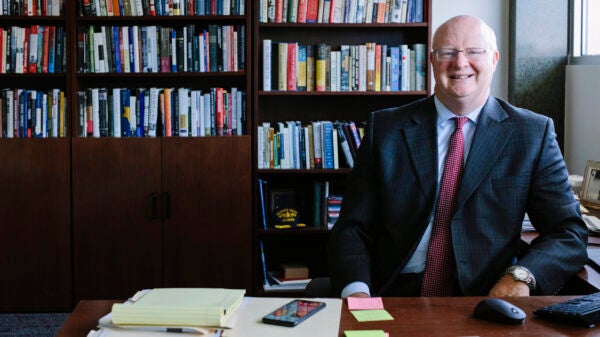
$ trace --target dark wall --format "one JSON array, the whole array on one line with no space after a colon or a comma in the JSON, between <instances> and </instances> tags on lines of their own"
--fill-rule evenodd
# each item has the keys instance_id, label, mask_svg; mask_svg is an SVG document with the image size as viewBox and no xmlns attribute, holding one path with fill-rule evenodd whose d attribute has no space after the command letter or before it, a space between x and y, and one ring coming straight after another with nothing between
<instances>
[{"instance_id":1,"label":"dark wall","mask_svg":"<svg viewBox=\"0 0 600 337\"><path fill-rule=\"evenodd\" d=\"M565 79L565 67L567 63L568 48L569 12L568 0L510 0L510 23L509 28L510 48L508 98L511 103L551 117L555 124L559 145L563 148L564 131Z\"/></svg>"}]
</instances>

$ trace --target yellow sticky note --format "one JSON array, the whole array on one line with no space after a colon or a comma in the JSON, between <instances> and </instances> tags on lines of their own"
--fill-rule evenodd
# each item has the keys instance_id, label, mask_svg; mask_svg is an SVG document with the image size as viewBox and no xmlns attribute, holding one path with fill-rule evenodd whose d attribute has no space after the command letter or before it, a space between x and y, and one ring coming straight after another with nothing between
<instances>
[{"instance_id":1,"label":"yellow sticky note","mask_svg":"<svg viewBox=\"0 0 600 337\"><path fill-rule=\"evenodd\" d=\"M382 330L346 330L344 333L346 337L386 337L386 333Z\"/></svg>"},{"instance_id":2,"label":"yellow sticky note","mask_svg":"<svg viewBox=\"0 0 600 337\"><path fill-rule=\"evenodd\" d=\"M394 319L384 308L379 310L357 310L351 311L352 314L359 322L374 321L392 320Z\"/></svg>"}]
</instances>

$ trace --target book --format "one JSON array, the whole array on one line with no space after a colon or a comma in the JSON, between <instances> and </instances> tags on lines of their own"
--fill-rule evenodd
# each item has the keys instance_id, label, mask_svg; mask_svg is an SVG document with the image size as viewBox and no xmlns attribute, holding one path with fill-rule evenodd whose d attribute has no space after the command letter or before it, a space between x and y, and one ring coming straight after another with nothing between
<instances>
[{"instance_id":1,"label":"book","mask_svg":"<svg viewBox=\"0 0 600 337\"><path fill-rule=\"evenodd\" d=\"M284 188L276 189L274 188L269 191L270 199L270 204L271 224L274 228L281 229L285 229L302 227L306 227L306 224L300 222L300 218L301 214L300 209L300 202L301 200L299 192L293 189Z\"/></svg>"},{"instance_id":2,"label":"book","mask_svg":"<svg viewBox=\"0 0 600 337\"><path fill-rule=\"evenodd\" d=\"M112 306L112 320L115 325L138 326L143 325L172 327L190 326L213 327L225 327L227 321L238 309L245 295L245 289L205 288L155 288L153 289L139 291L130 299L131 303L117 303Z\"/></svg>"},{"instance_id":3,"label":"book","mask_svg":"<svg viewBox=\"0 0 600 337\"><path fill-rule=\"evenodd\" d=\"M286 278L284 277L279 273L271 271L271 272L267 273L271 280L280 285L290 285L294 284L301 285L306 285L313 279L304 277L296 278Z\"/></svg>"}]
</instances>

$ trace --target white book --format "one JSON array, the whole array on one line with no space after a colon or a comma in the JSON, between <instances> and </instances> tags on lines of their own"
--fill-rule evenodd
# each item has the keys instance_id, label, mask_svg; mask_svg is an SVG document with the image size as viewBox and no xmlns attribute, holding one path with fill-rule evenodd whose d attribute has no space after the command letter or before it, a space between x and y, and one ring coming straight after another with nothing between
<instances>
[{"instance_id":1,"label":"white book","mask_svg":"<svg viewBox=\"0 0 600 337\"><path fill-rule=\"evenodd\" d=\"M264 156L265 144L265 135L264 137L265 132L264 128L262 125L258 125L257 130L257 163L258 169L269 168L264 166L265 160Z\"/></svg>"},{"instance_id":2,"label":"white book","mask_svg":"<svg viewBox=\"0 0 600 337\"><path fill-rule=\"evenodd\" d=\"M59 16L60 14L60 0L53 0L51 1L52 7L52 13L51 15L55 16Z\"/></svg>"},{"instance_id":3,"label":"white book","mask_svg":"<svg viewBox=\"0 0 600 337\"><path fill-rule=\"evenodd\" d=\"M129 51L133 53L134 67L133 71L137 73L141 72L141 68L139 50L139 28L138 26L134 26L132 27L133 35L132 33L133 41L133 51Z\"/></svg>"},{"instance_id":4,"label":"white book","mask_svg":"<svg viewBox=\"0 0 600 337\"><path fill-rule=\"evenodd\" d=\"M238 58L239 60L238 47L237 49L238 43L238 33L239 32L235 31L233 33L233 42L232 46L233 54L233 71L238 71L239 69Z\"/></svg>"},{"instance_id":5,"label":"white book","mask_svg":"<svg viewBox=\"0 0 600 337\"><path fill-rule=\"evenodd\" d=\"M322 146L321 137L321 122L317 121L313 121L315 122L311 122L313 127L313 136L314 168L323 168Z\"/></svg>"},{"instance_id":6,"label":"white book","mask_svg":"<svg viewBox=\"0 0 600 337\"><path fill-rule=\"evenodd\" d=\"M205 59L206 58L205 51L206 46L205 43L206 43L204 34L200 34L198 42L199 49L198 47L199 68L200 73L201 72L207 72Z\"/></svg>"},{"instance_id":7,"label":"white book","mask_svg":"<svg viewBox=\"0 0 600 337\"><path fill-rule=\"evenodd\" d=\"M339 81L338 82L339 75L339 66L338 61L339 53L336 51L331 51L330 56L330 91L339 91L339 85L338 87Z\"/></svg>"},{"instance_id":8,"label":"white book","mask_svg":"<svg viewBox=\"0 0 600 337\"><path fill-rule=\"evenodd\" d=\"M92 90L91 88L92 98L92 112L93 130L93 134L92 132L93 137L99 138L100 136L99 114L99 89L97 88L93 88Z\"/></svg>"},{"instance_id":9,"label":"white book","mask_svg":"<svg viewBox=\"0 0 600 337\"><path fill-rule=\"evenodd\" d=\"M374 7L375 0L366 0L365 20L365 23L372 23L372 19Z\"/></svg>"},{"instance_id":10,"label":"white book","mask_svg":"<svg viewBox=\"0 0 600 337\"><path fill-rule=\"evenodd\" d=\"M242 118L244 114L243 107L243 95L242 91L238 91L236 96L236 101L237 121L237 135L242 135L243 133L243 129Z\"/></svg>"},{"instance_id":11,"label":"white book","mask_svg":"<svg viewBox=\"0 0 600 337\"><path fill-rule=\"evenodd\" d=\"M149 110L148 137L157 137L157 125L159 105L159 97L160 89L156 88L150 88L150 101Z\"/></svg>"},{"instance_id":12,"label":"white book","mask_svg":"<svg viewBox=\"0 0 600 337\"><path fill-rule=\"evenodd\" d=\"M231 103L231 111L232 109L231 118L231 125L232 135L238 135L238 114L237 105L238 93L238 89L232 86L230 95Z\"/></svg>"},{"instance_id":13,"label":"white book","mask_svg":"<svg viewBox=\"0 0 600 337\"><path fill-rule=\"evenodd\" d=\"M158 72L159 70L159 57L157 41L158 39L157 26L149 26L150 30L151 42L150 44L151 52L149 59L151 61L150 64L152 65L151 70L153 72Z\"/></svg>"},{"instance_id":14,"label":"white book","mask_svg":"<svg viewBox=\"0 0 600 337\"><path fill-rule=\"evenodd\" d=\"M41 109L42 109L41 118L41 137L46 138L48 138L48 116L49 118L48 111L48 96L45 92L42 96Z\"/></svg>"},{"instance_id":15,"label":"white book","mask_svg":"<svg viewBox=\"0 0 600 337\"><path fill-rule=\"evenodd\" d=\"M7 112L6 116L7 120L7 131L6 129L7 138L14 138L14 100L13 91L11 90L7 90L6 92Z\"/></svg>"},{"instance_id":16,"label":"white book","mask_svg":"<svg viewBox=\"0 0 600 337\"><path fill-rule=\"evenodd\" d=\"M310 161L310 151L311 141L310 136L308 131L308 127L304 126L306 127L303 127L304 145L305 159L304 168L309 169L311 164Z\"/></svg>"},{"instance_id":17,"label":"white book","mask_svg":"<svg viewBox=\"0 0 600 337\"><path fill-rule=\"evenodd\" d=\"M359 54L359 86L358 90L361 91L366 91L367 85L367 80L366 82L367 74L367 50L366 45L360 45L358 46Z\"/></svg>"},{"instance_id":18,"label":"white book","mask_svg":"<svg viewBox=\"0 0 600 337\"><path fill-rule=\"evenodd\" d=\"M179 117L179 137L188 137L188 128L189 114L188 116L189 108L189 89L185 88L178 88L178 95L179 103L178 107L179 109L178 113Z\"/></svg>"},{"instance_id":19,"label":"white book","mask_svg":"<svg viewBox=\"0 0 600 337\"><path fill-rule=\"evenodd\" d=\"M401 86L400 90L403 91L408 91L409 89L409 77L410 57L410 53L408 47L408 45L404 44L403 44L399 47L401 47L401 66L400 64L401 72Z\"/></svg>"},{"instance_id":20,"label":"white book","mask_svg":"<svg viewBox=\"0 0 600 337\"><path fill-rule=\"evenodd\" d=\"M198 91L198 109L199 117L198 115L199 121L199 131L198 136L206 136L205 124L204 107L204 97L201 92L202 91Z\"/></svg>"},{"instance_id":21,"label":"white book","mask_svg":"<svg viewBox=\"0 0 600 337\"><path fill-rule=\"evenodd\" d=\"M119 138L121 137L121 96L120 94L122 89L118 88L112 88L113 104L113 116L111 116L113 123L113 132L112 137Z\"/></svg>"},{"instance_id":22,"label":"white book","mask_svg":"<svg viewBox=\"0 0 600 337\"><path fill-rule=\"evenodd\" d=\"M124 66L123 72L126 73L131 73L130 64L129 52L130 54L129 45L129 27L125 26L123 26L122 28L121 26L122 32L122 38L123 58L121 61L123 62Z\"/></svg>"},{"instance_id":23,"label":"white book","mask_svg":"<svg viewBox=\"0 0 600 337\"><path fill-rule=\"evenodd\" d=\"M131 136L136 134L137 122L137 97L133 95L134 91L132 89L129 99L129 116L130 133L129 135Z\"/></svg>"},{"instance_id":24,"label":"white book","mask_svg":"<svg viewBox=\"0 0 600 337\"><path fill-rule=\"evenodd\" d=\"M188 33L188 27L183 27L182 32L183 30L183 71L186 72L188 71L188 38L189 40Z\"/></svg>"},{"instance_id":25,"label":"white book","mask_svg":"<svg viewBox=\"0 0 600 337\"><path fill-rule=\"evenodd\" d=\"M95 0L94 2L93 0L95 8L96 16L101 16L101 11L100 2L99 0Z\"/></svg>"},{"instance_id":26,"label":"white book","mask_svg":"<svg viewBox=\"0 0 600 337\"><path fill-rule=\"evenodd\" d=\"M19 73L19 74L23 73L24 61L24 54L25 28L17 27L12 27L14 28L12 29L17 31L17 37L15 65L15 73Z\"/></svg>"},{"instance_id":27,"label":"white book","mask_svg":"<svg viewBox=\"0 0 600 337\"><path fill-rule=\"evenodd\" d=\"M339 169L339 163L338 144L338 133L336 128L333 128L332 131L333 154L334 164L334 169Z\"/></svg>"},{"instance_id":28,"label":"white book","mask_svg":"<svg viewBox=\"0 0 600 337\"><path fill-rule=\"evenodd\" d=\"M29 51L29 55L27 55L29 64L36 64L37 62L38 40L38 35L39 34L31 32L29 36L29 47L28 45Z\"/></svg>"},{"instance_id":29,"label":"white book","mask_svg":"<svg viewBox=\"0 0 600 337\"><path fill-rule=\"evenodd\" d=\"M142 16L144 15L143 12L142 0L135 0L136 14L134 14L138 16ZM134 13L133 10L132 13ZM109 1L111 0L106 0Z\"/></svg>"},{"instance_id":30,"label":"white book","mask_svg":"<svg viewBox=\"0 0 600 337\"><path fill-rule=\"evenodd\" d=\"M272 57L272 41L269 39L265 39L263 42L263 91L271 91L272 71L271 67Z\"/></svg>"},{"instance_id":31,"label":"white book","mask_svg":"<svg viewBox=\"0 0 600 337\"><path fill-rule=\"evenodd\" d=\"M231 15L231 0L222 0L223 2L223 15Z\"/></svg>"},{"instance_id":32,"label":"white book","mask_svg":"<svg viewBox=\"0 0 600 337\"><path fill-rule=\"evenodd\" d=\"M198 125L199 127L198 117L199 113L198 112L198 101L197 103L198 95L198 91L193 89L190 93L190 136L193 137L197 137L198 135Z\"/></svg>"},{"instance_id":33,"label":"white book","mask_svg":"<svg viewBox=\"0 0 600 337\"><path fill-rule=\"evenodd\" d=\"M52 137L58 137L59 127L58 128L59 112L59 105L60 89L53 89L52 92L52 108L51 133Z\"/></svg>"},{"instance_id":34,"label":"white book","mask_svg":"<svg viewBox=\"0 0 600 337\"><path fill-rule=\"evenodd\" d=\"M333 21L330 23L344 23L344 19L345 9L346 0L335 0L333 4L333 8L330 9L333 13L332 17Z\"/></svg>"},{"instance_id":35,"label":"white book","mask_svg":"<svg viewBox=\"0 0 600 337\"><path fill-rule=\"evenodd\" d=\"M205 135L208 136L212 135L211 130L211 94L209 93L205 93L204 96L204 107L203 111L204 115Z\"/></svg>"}]
</instances>

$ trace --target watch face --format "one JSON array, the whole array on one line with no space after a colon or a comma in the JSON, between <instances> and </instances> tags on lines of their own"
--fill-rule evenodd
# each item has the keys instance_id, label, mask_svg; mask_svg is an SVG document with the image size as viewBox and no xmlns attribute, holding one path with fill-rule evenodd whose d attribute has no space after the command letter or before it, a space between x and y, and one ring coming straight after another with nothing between
<instances>
[{"instance_id":1,"label":"watch face","mask_svg":"<svg viewBox=\"0 0 600 337\"><path fill-rule=\"evenodd\" d=\"M528 276L528 272L522 269L515 269L514 272L513 271L515 277L523 280L527 278Z\"/></svg>"}]
</instances>

